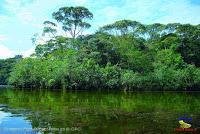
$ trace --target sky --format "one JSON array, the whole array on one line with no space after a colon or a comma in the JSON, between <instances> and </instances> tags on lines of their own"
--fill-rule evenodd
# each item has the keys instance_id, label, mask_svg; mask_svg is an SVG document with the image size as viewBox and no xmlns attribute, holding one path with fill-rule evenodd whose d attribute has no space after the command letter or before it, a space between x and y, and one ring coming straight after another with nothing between
<instances>
[{"instance_id":1,"label":"sky","mask_svg":"<svg viewBox=\"0 0 200 134\"><path fill-rule=\"evenodd\" d=\"M163 23L163 24L179 22L180 23L200 24L200 0L0 0L0 59L8 58L21 53L24 57L28 57L33 52L35 47L32 43L31 39L35 33L41 33L43 27L42 23L46 20L54 21L55 22L52 18L52 13L56 11L61 7L68 6L83 6L87 8L94 14L94 18L90 22L92 26L87 32L90 33L95 32L100 27L106 24L112 23L118 20L127 19L138 21L145 24L159 23Z\"/></svg>"}]
</instances>

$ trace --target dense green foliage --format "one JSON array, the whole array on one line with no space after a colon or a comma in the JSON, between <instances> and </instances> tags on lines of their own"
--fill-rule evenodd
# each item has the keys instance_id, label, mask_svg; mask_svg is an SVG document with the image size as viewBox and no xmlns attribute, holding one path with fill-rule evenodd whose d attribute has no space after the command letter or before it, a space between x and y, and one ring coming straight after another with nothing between
<instances>
[{"instance_id":1,"label":"dense green foliage","mask_svg":"<svg viewBox=\"0 0 200 134\"><path fill-rule=\"evenodd\" d=\"M7 85L8 83L8 79L9 75L12 70L12 69L16 62L22 58L22 56L20 55L18 55L13 58L8 59L4 60L0 60L0 85Z\"/></svg>"},{"instance_id":2,"label":"dense green foliage","mask_svg":"<svg viewBox=\"0 0 200 134\"><path fill-rule=\"evenodd\" d=\"M45 21L44 36L49 35L45 44L37 44L34 56L33 57L24 59L17 63L14 68L9 79L10 84L20 87L47 88L81 89L99 89L150 90L169 90L190 89L194 89L200 86L200 26L198 25L183 24L175 23L166 25L157 23L149 25L145 25L135 21L127 20L123 20L101 27L98 32L90 35L83 35L81 34L83 30L90 27L90 24L85 21L94 17L89 10L83 7L65 7L54 13L53 14L53 18L59 23L57 24L49 21ZM61 25L65 33L71 33L71 38L59 35L57 35L56 29L57 25Z\"/></svg>"}]
</instances>

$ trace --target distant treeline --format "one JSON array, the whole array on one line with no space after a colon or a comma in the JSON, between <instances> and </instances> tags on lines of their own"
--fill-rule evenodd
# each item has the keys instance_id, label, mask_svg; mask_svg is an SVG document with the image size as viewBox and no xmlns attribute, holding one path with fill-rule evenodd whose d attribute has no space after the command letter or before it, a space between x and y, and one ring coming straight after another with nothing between
<instances>
[{"instance_id":1,"label":"distant treeline","mask_svg":"<svg viewBox=\"0 0 200 134\"><path fill-rule=\"evenodd\" d=\"M101 27L96 33L88 35L82 35L83 31L91 26L87 21L93 18L93 14L86 8L82 7L63 7L52 15L57 22L44 21L44 25L43 35L39 36L35 36L32 40L36 47L35 52L32 57L19 60L14 66L8 78L9 83L17 87L28 88L59 88L76 90L77 89L96 90L94 89L137 90L190 90L198 89L200 85L200 25L196 25L173 23L164 25L158 23L147 25L142 24L138 22L130 20L121 20L111 24ZM58 35L57 30L57 26L62 26L63 32L71 36L69 37ZM1 76L6 76L0 79L3 83L10 70L10 66L3 65L9 69L6 71L1 72ZM44 39L45 44L39 44L38 39Z\"/></svg>"},{"instance_id":2,"label":"distant treeline","mask_svg":"<svg viewBox=\"0 0 200 134\"><path fill-rule=\"evenodd\" d=\"M9 75L12 70L12 69L16 63L18 61L23 58L22 57L21 55L17 55L13 58L6 59L4 60L5 59L0 59L0 86L3 85L8 85L8 81Z\"/></svg>"}]
</instances>

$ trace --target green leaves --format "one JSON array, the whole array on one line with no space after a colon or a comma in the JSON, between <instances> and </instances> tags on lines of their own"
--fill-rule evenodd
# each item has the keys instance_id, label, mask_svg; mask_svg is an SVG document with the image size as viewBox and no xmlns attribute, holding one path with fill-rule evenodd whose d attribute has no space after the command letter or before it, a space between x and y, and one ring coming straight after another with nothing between
<instances>
[{"instance_id":1,"label":"green leaves","mask_svg":"<svg viewBox=\"0 0 200 134\"><path fill-rule=\"evenodd\" d=\"M158 51L155 57L154 67L157 68L159 68L163 66L168 67L176 68L180 68L184 67L185 64L180 54L176 53L173 51L169 49L165 49L165 50Z\"/></svg>"},{"instance_id":2,"label":"green leaves","mask_svg":"<svg viewBox=\"0 0 200 134\"><path fill-rule=\"evenodd\" d=\"M43 24L46 26L43 28L43 34L45 37L45 34L49 34L50 39L51 38L54 38L57 36L55 35L57 32L57 28L56 30L57 25L54 23L49 21L45 21ZM53 36L53 37L50 36L50 34Z\"/></svg>"},{"instance_id":3,"label":"green leaves","mask_svg":"<svg viewBox=\"0 0 200 134\"><path fill-rule=\"evenodd\" d=\"M23 60L16 64L13 70L9 79L9 82L20 87L24 87L45 88L57 87L60 80L60 74L62 74L63 70L63 68L62 67L65 62L60 61L56 60L53 61L49 60L36 59L26 58L28 59L23 59Z\"/></svg>"},{"instance_id":4,"label":"green leaves","mask_svg":"<svg viewBox=\"0 0 200 134\"><path fill-rule=\"evenodd\" d=\"M29 58L23 59L20 63L16 64L14 69L11 74L10 83L22 87L64 88L73 89L97 89L101 88L108 89L122 89L120 88L132 89L136 88L141 90L145 89L150 90L156 89L163 90L176 90L184 88L193 88L200 85L200 69L198 68L200 65L200 29L199 25L195 25L174 23L164 25L164 24L157 23L146 25L140 23L136 21L128 20L120 20L108 25L101 27L99 31L90 35L82 35L83 30L92 27L87 21L93 19L93 15L86 7L61 7L58 11L53 13L53 17L58 23L58 24L48 21L43 22L45 26L43 30L44 35L49 35L49 40L42 44L37 45L35 51L36 58ZM57 25L60 24L67 35L71 33L72 39L61 35L57 35ZM33 40L34 45L37 40L38 36L36 34Z\"/></svg>"},{"instance_id":5,"label":"green leaves","mask_svg":"<svg viewBox=\"0 0 200 134\"><path fill-rule=\"evenodd\" d=\"M197 26L196 26L188 24L183 24L185 25L180 25L177 30L177 33L179 37L181 42L178 48L178 52L180 52L183 57L185 62L190 64L194 64L199 67L200 67L200 35L200 29L197 24Z\"/></svg>"},{"instance_id":6,"label":"green leaves","mask_svg":"<svg viewBox=\"0 0 200 134\"><path fill-rule=\"evenodd\" d=\"M118 35L125 35L130 34L139 35L142 31L143 25L140 23L135 21L129 20L119 20L121 21L116 21L115 23L104 26L100 28L100 31L105 32L107 32L111 34Z\"/></svg>"},{"instance_id":7,"label":"green leaves","mask_svg":"<svg viewBox=\"0 0 200 134\"><path fill-rule=\"evenodd\" d=\"M13 58L11 58L4 60L0 60L0 85L6 85L8 84L8 80L10 73L11 72L12 72L13 67L16 63L22 59L22 55L17 55Z\"/></svg>"},{"instance_id":8,"label":"green leaves","mask_svg":"<svg viewBox=\"0 0 200 134\"><path fill-rule=\"evenodd\" d=\"M62 23L62 27L65 32L69 32L73 38L76 38L79 34L83 32L84 29L87 29L91 27L91 25L85 21L90 20L93 18L93 15L87 8L83 7L63 7L58 10L58 11L53 13L52 15L55 20L57 20L57 22Z\"/></svg>"},{"instance_id":9,"label":"green leaves","mask_svg":"<svg viewBox=\"0 0 200 134\"><path fill-rule=\"evenodd\" d=\"M105 86L105 88L110 89L116 89L120 87L120 75L121 69L115 65L116 66L112 66L112 64L111 63L107 63L107 64L104 69L103 67L101 70L103 77L103 83Z\"/></svg>"}]
</instances>

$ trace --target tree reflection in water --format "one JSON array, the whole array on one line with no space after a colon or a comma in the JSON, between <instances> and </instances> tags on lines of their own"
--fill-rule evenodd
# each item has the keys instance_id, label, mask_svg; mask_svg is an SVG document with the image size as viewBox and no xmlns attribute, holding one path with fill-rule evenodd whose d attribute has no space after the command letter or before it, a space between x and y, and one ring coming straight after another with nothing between
<instances>
[{"instance_id":1,"label":"tree reflection in water","mask_svg":"<svg viewBox=\"0 0 200 134\"><path fill-rule=\"evenodd\" d=\"M10 113L8 122L15 122L15 118L19 118L18 120L22 119L24 122L19 126L16 125L12 127L23 128L31 128L39 130L42 132L50 133L50 131L54 133L64 130L58 130L58 128L65 129L65 133L109 133L113 134L122 133L172 133L174 128L177 128L179 124L177 120L181 115L187 115L193 119L192 124L193 127L199 127L200 116L199 115L200 107L198 94L188 93L121 93L111 92L107 93L103 92L65 92L65 93L50 91L41 91L19 90L7 90L9 89L0 91L0 104L8 105L8 107L3 107L1 110L1 115ZM0 121L1 121L5 117L1 116ZM2 127L11 127L9 125Z\"/></svg>"}]
</instances>

